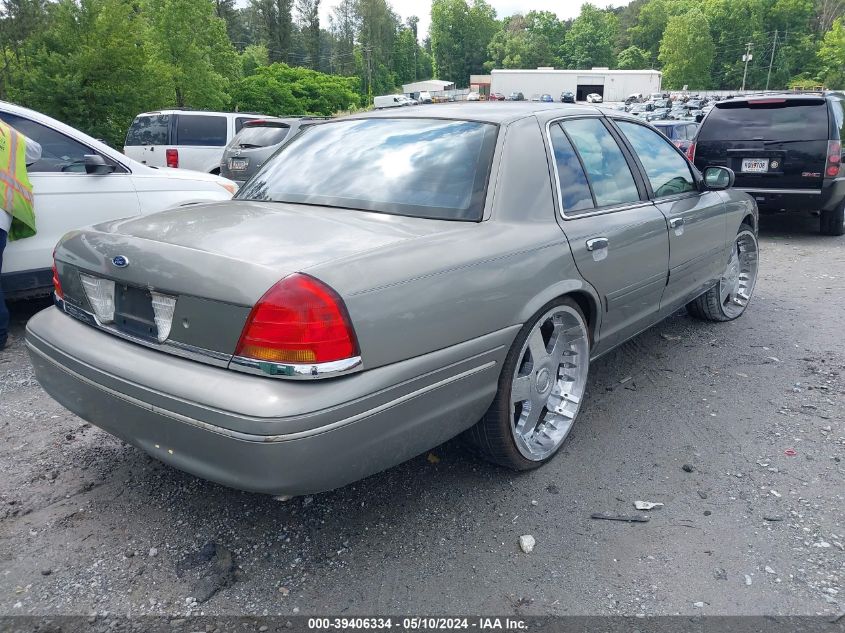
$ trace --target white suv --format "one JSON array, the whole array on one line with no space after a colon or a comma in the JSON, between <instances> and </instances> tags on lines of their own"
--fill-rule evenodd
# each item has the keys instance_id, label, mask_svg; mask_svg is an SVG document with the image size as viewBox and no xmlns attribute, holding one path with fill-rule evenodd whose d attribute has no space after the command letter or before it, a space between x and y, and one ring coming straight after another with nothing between
<instances>
[{"instance_id":1,"label":"white suv","mask_svg":"<svg viewBox=\"0 0 845 633\"><path fill-rule=\"evenodd\" d=\"M163 110L138 114L128 130L123 150L126 155L139 162L151 166L181 168L211 173L218 173L224 149L247 120L266 118L262 115L238 113L174 110Z\"/></svg>"},{"instance_id":2,"label":"white suv","mask_svg":"<svg viewBox=\"0 0 845 633\"><path fill-rule=\"evenodd\" d=\"M42 158L27 168L33 188L37 235L8 243L3 256L2 283L8 298L18 298L48 294L52 287L52 251L59 239L70 230L110 220L151 213L188 204L229 199L237 190L236 183L218 176L194 172L144 166L81 132L38 112L0 101L0 118L42 146Z\"/></svg>"}]
</instances>

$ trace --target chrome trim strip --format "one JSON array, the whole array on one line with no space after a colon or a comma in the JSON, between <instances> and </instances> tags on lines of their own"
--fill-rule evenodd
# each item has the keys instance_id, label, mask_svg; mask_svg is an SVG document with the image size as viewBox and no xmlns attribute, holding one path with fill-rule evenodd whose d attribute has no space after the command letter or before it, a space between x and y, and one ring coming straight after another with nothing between
<instances>
[{"instance_id":1,"label":"chrome trim strip","mask_svg":"<svg viewBox=\"0 0 845 633\"><path fill-rule=\"evenodd\" d=\"M91 326L125 340L154 350L218 367L227 368L232 355L175 341L166 341L160 344L156 342L147 340L127 334L110 325L105 325L100 322L95 315L54 295L54 305L70 316Z\"/></svg>"},{"instance_id":2,"label":"chrome trim strip","mask_svg":"<svg viewBox=\"0 0 845 633\"><path fill-rule=\"evenodd\" d=\"M261 443L276 443L310 437L353 423L384 411L440 388L496 366L496 361L491 361L416 390L374 408L332 423L304 431L277 435L259 435L241 432L210 424L148 403L101 384L65 366L26 339L25 344L27 348L60 370L88 385L115 397L156 414L176 420L209 432L233 439ZM56 348L39 337L40 343L56 350ZM92 368L96 371L107 374L96 368Z\"/></svg>"},{"instance_id":3,"label":"chrome trim strip","mask_svg":"<svg viewBox=\"0 0 845 633\"><path fill-rule=\"evenodd\" d=\"M337 361L314 364L287 364L264 361L233 355L228 368L246 373L266 377L298 379L318 379L345 375L361 367L362 363L361 357L357 356Z\"/></svg>"},{"instance_id":4,"label":"chrome trim strip","mask_svg":"<svg viewBox=\"0 0 845 633\"><path fill-rule=\"evenodd\" d=\"M756 188L733 187L734 190L745 192L750 194L757 193L786 194L798 194L821 195L823 190L809 189L778 189Z\"/></svg>"}]
</instances>

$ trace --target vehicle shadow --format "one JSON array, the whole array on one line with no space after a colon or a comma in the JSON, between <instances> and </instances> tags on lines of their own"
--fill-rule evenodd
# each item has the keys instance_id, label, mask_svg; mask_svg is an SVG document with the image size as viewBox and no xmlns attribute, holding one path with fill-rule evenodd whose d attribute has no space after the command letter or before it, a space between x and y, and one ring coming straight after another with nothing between
<instances>
[{"instance_id":1,"label":"vehicle shadow","mask_svg":"<svg viewBox=\"0 0 845 633\"><path fill-rule=\"evenodd\" d=\"M797 214L791 213L783 213L781 214L761 214L759 221L759 233L762 238L797 238L802 240L810 238L821 240L837 239L821 235L819 231L819 218L808 213Z\"/></svg>"}]
</instances>

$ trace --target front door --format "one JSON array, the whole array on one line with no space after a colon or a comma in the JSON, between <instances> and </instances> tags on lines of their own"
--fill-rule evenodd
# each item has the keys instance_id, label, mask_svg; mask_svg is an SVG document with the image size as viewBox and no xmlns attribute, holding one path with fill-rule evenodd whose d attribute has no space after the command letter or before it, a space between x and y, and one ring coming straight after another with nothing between
<instances>
[{"instance_id":1,"label":"front door","mask_svg":"<svg viewBox=\"0 0 845 633\"><path fill-rule=\"evenodd\" d=\"M669 257L669 245L665 216L646 197L642 181L638 183L621 148L601 118L593 117L552 123L549 128L556 172L558 197L563 220L562 225L580 273L596 290L601 297L604 314L593 353L598 354L635 334L655 321L666 280Z\"/></svg>"},{"instance_id":2,"label":"front door","mask_svg":"<svg viewBox=\"0 0 845 633\"><path fill-rule=\"evenodd\" d=\"M37 235L9 243L4 254L3 275L28 271L48 271L52 265L52 251L59 239L68 231L104 221L140 214L140 207L131 174L108 157L102 157L109 164L116 165L115 173L100 175L87 174L82 163L85 155L98 154L95 150L56 130L26 118L3 112L0 117L27 137L38 142L42 148L42 158L28 167L28 175L33 187Z\"/></svg>"},{"instance_id":3,"label":"front door","mask_svg":"<svg viewBox=\"0 0 845 633\"><path fill-rule=\"evenodd\" d=\"M616 125L631 145L647 176L650 193L657 207L665 217L668 227L670 249L668 282L661 302L661 312L672 311L706 290L717 282L727 262L727 220L724 203L719 193L708 191L701 192L690 165L674 145L649 127L630 121L616 120Z\"/></svg>"}]
</instances>

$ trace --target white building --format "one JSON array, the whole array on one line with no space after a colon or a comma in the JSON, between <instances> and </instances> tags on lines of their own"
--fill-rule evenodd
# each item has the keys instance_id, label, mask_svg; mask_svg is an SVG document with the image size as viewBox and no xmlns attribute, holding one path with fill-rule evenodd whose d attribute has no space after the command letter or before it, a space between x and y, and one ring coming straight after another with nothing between
<instances>
[{"instance_id":1,"label":"white building","mask_svg":"<svg viewBox=\"0 0 845 633\"><path fill-rule=\"evenodd\" d=\"M494 69L491 73L491 92L501 93L507 96L513 92L522 92L527 100L537 94L549 94L558 102L563 91L572 91L578 101L584 101L587 94L596 93L602 95L605 101L624 101L627 96L636 93L646 95L661 91L662 73L655 70L610 70L606 68L594 68L590 70L557 70L550 68L532 69Z\"/></svg>"},{"instance_id":2,"label":"white building","mask_svg":"<svg viewBox=\"0 0 845 633\"><path fill-rule=\"evenodd\" d=\"M449 90L453 90L455 86L454 82L432 79L402 85L402 93L409 96L415 96L422 92L429 92L431 93Z\"/></svg>"}]
</instances>

